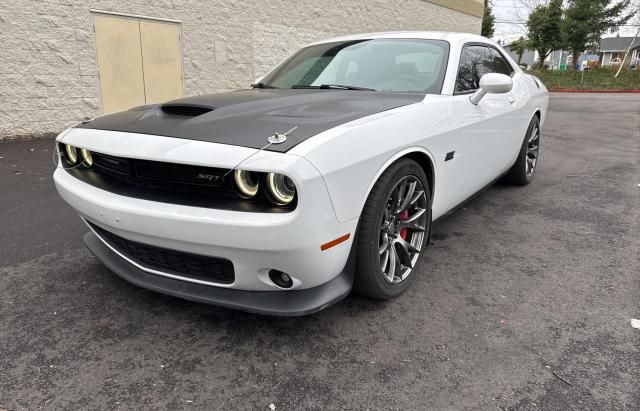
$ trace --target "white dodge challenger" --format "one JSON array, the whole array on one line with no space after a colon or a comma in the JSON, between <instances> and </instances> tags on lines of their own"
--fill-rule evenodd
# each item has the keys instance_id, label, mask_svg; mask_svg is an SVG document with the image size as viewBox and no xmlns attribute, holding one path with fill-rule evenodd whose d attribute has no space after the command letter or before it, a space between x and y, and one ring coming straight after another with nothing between
<instances>
[{"instance_id":1,"label":"white dodge challenger","mask_svg":"<svg viewBox=\"0 0 640 411\"><path fill-rule=\"evenodd\" d=\"M315 312L344 298L353 289L366 296L387 300L402 293L417 279L422 255L428 245L432 222L501 177L521 186L530 183L538 164L541 126L546 116L549 92L537 78L523 72L499 45L483 37L462 33L405 32L354 35L317 42L299 50L246 90L187 98L140 107L88 120L57 136L58 164L53 177L59 194L82 218L90 230L83 239L92 253L117 275L142 287L191 300L254 312L278 315L299 315Z\"/></svg>"}]
</instances>

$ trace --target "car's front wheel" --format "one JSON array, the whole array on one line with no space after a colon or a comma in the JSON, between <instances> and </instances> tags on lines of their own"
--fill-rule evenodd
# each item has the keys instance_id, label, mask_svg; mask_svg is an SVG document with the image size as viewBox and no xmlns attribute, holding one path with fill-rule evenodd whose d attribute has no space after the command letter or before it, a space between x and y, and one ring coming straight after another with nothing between
<instances>
[{"instance_id":1,"label":"car's front wheel","mask_svg":"<svg viewBox=\"0 0 640 411\"><path fill-rule=\"evenodd\" d=\"M406 290L415 278L415 274L427 241L431 223L430 190L427 178L421 166L416 162L410 159L403 158L392 165L382 174L374 186L364 207L359 226L357 257L357 270L354 282L355 292L374 298L385 299L393 298Z\"/></svg>"},{"instance_id":2,"label":"car's front wheel","mask_svg":"<svg viewBox=\"0 0 640 411\"><path fill-rule=\"evenodd\" d=\"M540 123L538 117L534 115L530 123L524 140L515 163L506 175L506 179L513 184L522 185L528 185L532 180L538 165L538 161L540 142Z\"/></svg>"}]
</instances>

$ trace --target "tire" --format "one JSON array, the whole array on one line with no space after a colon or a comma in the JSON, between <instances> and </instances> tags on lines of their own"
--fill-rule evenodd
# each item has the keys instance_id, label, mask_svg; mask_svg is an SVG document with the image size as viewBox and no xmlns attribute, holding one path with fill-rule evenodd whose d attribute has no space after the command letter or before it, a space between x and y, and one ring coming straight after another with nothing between
<instances>
[{"instance_id":1,"label":"tire","mask_svg":"<svg viewBox=\"0 0 640 411\"><path fill-rule=\"evenodd\" d=\"M356 258L356 274L354 280L354 291L359 294L378 299L390 299L402 293L411 286L416 277L424 250L429 240L431 221L430 189L427 178L421 166L413 160L404 158L394 163L383 172L371 191L365 204L360 221ZM403 208L407 211L398 212ZM392 269L391 262L395 261Z\"/></svg>"},{"instance_id":2,"label":"tire","mask_svg":"<svg viewBox=\"0 0 640 411\"><path fill-rule=\"evenodd\" d=\"M534 115L530 123L521 147L516 161L512 167L508 172L506 176L506 181L513 184L520 185L527 185L532 181L537 169L540 143L540 123L537 115Z\"/></svg>"}]
</instances>

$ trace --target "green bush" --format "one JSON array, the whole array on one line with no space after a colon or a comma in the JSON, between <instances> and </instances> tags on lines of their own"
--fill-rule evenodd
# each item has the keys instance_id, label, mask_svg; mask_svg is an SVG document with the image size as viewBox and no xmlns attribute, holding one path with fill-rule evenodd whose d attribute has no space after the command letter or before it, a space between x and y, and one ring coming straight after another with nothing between
<instances>
[{"instance_id":1,"label":"green bush","mask_svg":"<svg viewBox=\"0 0 640 411\"><path fill-rule=\"evenodd\" d=\"M622 70L618 78L614 78L617 68L596 68L584 72L584 79L582 79L582 73L573 71L545 70L536 69L529 72L539 78L545 85L549 89L561 88L606 90L607 89L640 89L640 70L631 70L626 68Z\"/></svg>"}]
</instances>

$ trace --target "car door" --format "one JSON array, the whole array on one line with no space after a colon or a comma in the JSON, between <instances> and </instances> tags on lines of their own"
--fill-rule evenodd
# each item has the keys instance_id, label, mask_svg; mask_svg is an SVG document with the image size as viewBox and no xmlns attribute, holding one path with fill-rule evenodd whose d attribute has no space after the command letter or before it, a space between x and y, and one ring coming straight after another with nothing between
<instances>
[{"instance_id":1,"label":"car door","mask_svg":"<svg viewBox=\"0 0 640 411\"><path fill-rule=\"evenodd\" d=\"M453 100L453 111L462 126L461 135L461 144L457 147L454 157L462 164L458 165L465 175L465 195L469 196L493 181L510 167L517 150L514 151L514 134L517 105L512 93L496 94L486 94L477 106L470 102L469 96L477 90L482 75L489 73L513 74L513 70L496 49L488 45L480 43L464 45L461 54Z\"/></svg>"}]
</instances>

